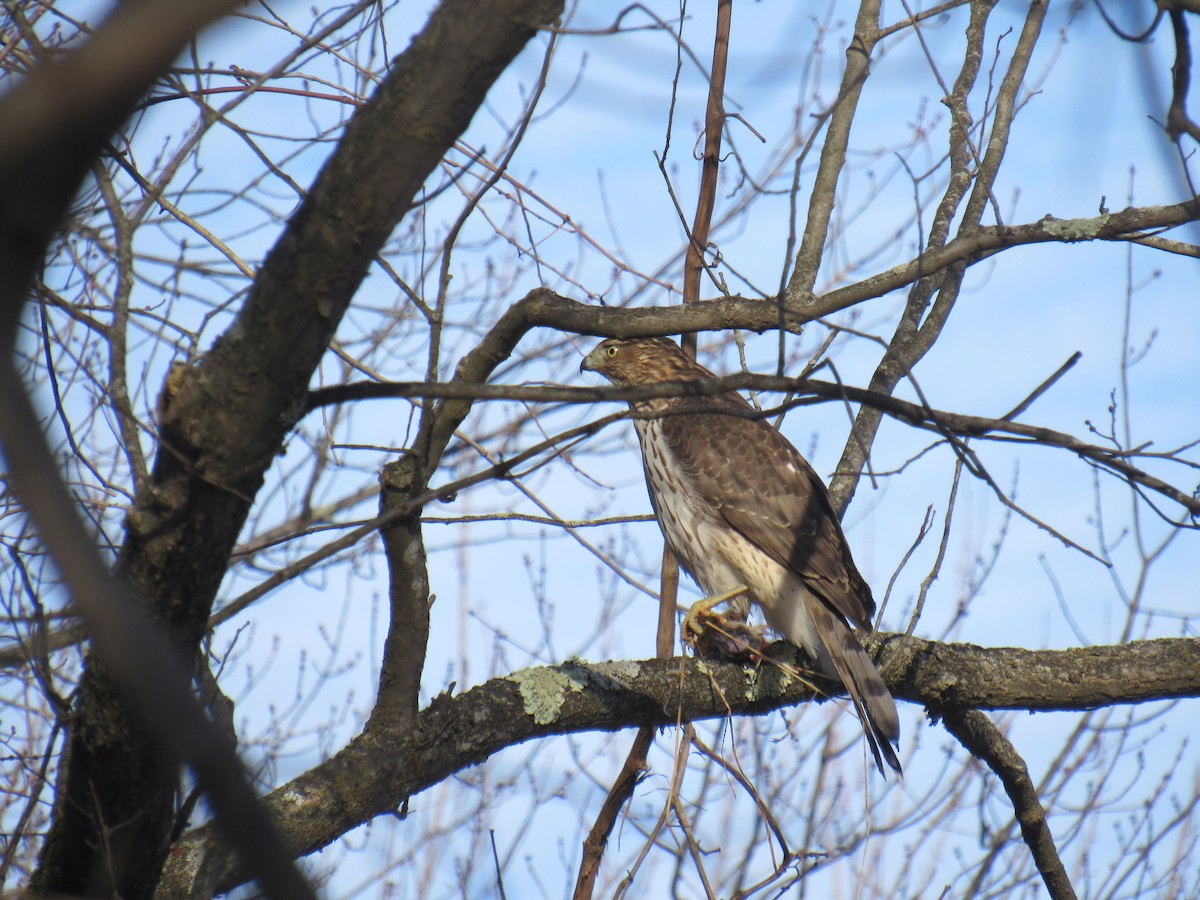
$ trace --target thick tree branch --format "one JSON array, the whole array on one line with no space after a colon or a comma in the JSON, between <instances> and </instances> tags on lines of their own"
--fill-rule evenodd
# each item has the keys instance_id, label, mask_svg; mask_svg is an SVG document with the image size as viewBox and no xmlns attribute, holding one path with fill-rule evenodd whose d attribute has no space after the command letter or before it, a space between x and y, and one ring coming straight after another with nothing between
<instances>
[{"instance_id":1,"label":"thick tree branch","mask_svg":"<svg viewBox=\"0 0 1200 900\"><path fill-rule=\"evenodd\" d=\"M385 516L405 506L398 518L380 529L388 571L390 622L384 645L378 692L366 729L404 729L410 724L418 709L420 684L429 635L429 578L420 519L421 510L408 504L414 485L415 463L410 455L387 464L380 475L380 515Z\"/></svg>"},{"instance_id":2,"label":"thick tree branch","mask_svg":"<svg viewBox=\"0 0 1200 900\"><path fill-rule=\"evenodd\" d=\"M1165 126L1166 133L1173 142L1179 144L1182 135L1186 134L1200 144L1200 127L1189 116L1187 108L1190 92L1192 57L1188 22L1183 9L1173 8L1169 12L1175 45L1176 57L1172 69L1172 95Z\"/></svg>"},{"instance_id":3,"label":"thick tree branch","mask_svg":"<svg viewBox=\"0 0 1200 900\"><path fill-rule=\"evenodd\" d=\"M943 724L973 756L984 761L1000 779L1013 805L1016 819L1049 894L1053 900L1074 900L1076 894L1060 858L1047 822L1045 813L1024 761L1012 744L987 716L977 710L954 709L943 715Z\"/></svg>"},{"instance_id":4,"label":"thick tree branch","mask_svg":"<svg viewBox=\"0 0 1200 900\"><path fill-rule=\"evenodd\" d=\"M1027 244L1060 242L1073 243L1092 241L1141 241L1145 232L1169 229L1200 219L1200 200L1193 198L1173 205L1136 207L1086 218L1060 219L1048 214L1035 222L1016 226L982 226L970 234L958 237L939 248L851 285L830 291L820 296L804 311L806 316L818 318L846 309L868 299L879 297L912 283L916 278L932 274L962 262L973 264L1004 250Z\"/></svg>"},{"instance_id":5,"label":"thick tree branch","mask_svg":"<svg viewBox=\"0 0 1200 900\"><path fill-rule=\"evenodd\" d=\"M179 579L181 596L169 600L193 632L202 631L207 616L195 617L195 609L209 606L237 532L266 469L301 412L307 385L336 327L373 259L438 161L469 122L493 81L533 34L537 23L553 21L562 3L497 0L484 4L454 0L439 6L425 29L396 63L375 97L357 111L327 165L267 258L235 323L200 363L179 373L171 385L162 428L166 449L158 455L155 478L160 490L140 498L130 520L131 539L126 552L135 581L158 584L164 568L195 571L197 579ZM178 541L183 521L195 540Z\"/></svg>"},{"instance_id":6,"label":"thick tree branch","mask_svg":"<svg viewBox=\"0 0 1200 900\"><path fill-rule=\"evenodd\" d=\"M817 296L801 310L789 310L785 329L796 334L806 322L846 310L864 301L881 297L957 264L971 265L1006 250L1030 244L1105 241L1142 242L1153 235L1200 219L1200 197L1169 205L1134 207L1090 217L1064 219L1048 214L1036 221L1019 225L981 226L880 273ZM520 335L536 325L601 337L635 337L737 328L759 332L779 327L777 307L769 301L753 301L734 297L678 307L650 307L634 309L591 306L564 299L531 301L504 326L524 323ZM767 321L757 304L775 310L775 320ZM1176 252L1192 252L1181 245ZM558 297L545 290L546 297Z\"/></svg>"},{"instance_id":7,"label":"thick tree branch","mask_svg":"<svg viewBox=\"0 0 1200 900\"><path fill-rule=\"evenodd\" d=\"M1132 642L1120 645L1037 651L1018 648L985 648L968 644L952 644L889 636L876 657L895 696L933 708L1015 709L1031 711L1084 710L1115 705L1200 696L1200 639L1163 639Z\"/></svg>"},{"instance_id":8,"label":"thick tree branch","mask_svg":"<svg viewBox=\"0 0 1200 900\"><path fill-rule=\"evenodd\" d=\"M728 714L759 714L817 699L812 689L769 663L756 671L732 663L700 663L690 657L590 664L576 661L557 666L523 670L482 684L454 697L443 694L419 713L412 728L400 734L364 734L326 762L270 794L266 801L298 855L313 852L371 817L392 811L414 795L465 768L482 762L498 750L536 738L586 731L669 726L676 722L723 717ZM939 643L896 635L885 637L875 654L884 678L897 698L923 705L940 718L953 709L1085 710L1104 706L1200 696L1200 639L1168 639L1059 651L1035 651ZM189 871L212 866L220 889L229 890L243 879L231 857L206 826L190 831L173 849L160 897L184 894ZM795 664L794 650L778 643L772 651ZM836 693L837 686L818 676L810 676L821 689Z\"/></svg>"}]
</instances>

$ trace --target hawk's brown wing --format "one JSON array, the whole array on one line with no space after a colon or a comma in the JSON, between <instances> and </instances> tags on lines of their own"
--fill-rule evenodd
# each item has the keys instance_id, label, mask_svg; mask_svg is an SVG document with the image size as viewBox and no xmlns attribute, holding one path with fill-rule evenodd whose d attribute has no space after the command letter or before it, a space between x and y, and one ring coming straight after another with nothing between
<instances>
[{"instance_id":1,"label":"hawk's brown wing","mask_svg":"<svg viewBox=\"0 0 1200 900\"><path fill-rule=\"evenodd\" d=\"M873 663L845 623L847 618L865 631L871 631L875 606L870 590L854 564L848 546L823 482L801 454L768 422L733 415L703 414L662 417L662 436L673 456L673 463L685 471L701 500L715 509L726 523L773 559L799 575L812 595L793 599L804 604L838 678L846 688L860 718L874 759L882 773L884 760L899 774L902 768L892 745L899 737L899 721L894 701ZM749 405L737 394L717 397L718 405L737 411L749 410Z\"/></svg>"},{"instance_id":2,"label":"hawk's brown wing","mask_svg":"<svg viewBox=\"0 0 1200 900\"><path fill-rule=\"evenodd\" d=\"M664 416L661 421L663 437L703 500L712 506L729 525L779 563L793 570L836 611L865 631L871 631L875 605L868 586L856 568L826 488L812 467L784 436L764 420L708 413ZM751 408L738 394L714 398L722 405L747 410Z\"/></svg>"}]
</instances>

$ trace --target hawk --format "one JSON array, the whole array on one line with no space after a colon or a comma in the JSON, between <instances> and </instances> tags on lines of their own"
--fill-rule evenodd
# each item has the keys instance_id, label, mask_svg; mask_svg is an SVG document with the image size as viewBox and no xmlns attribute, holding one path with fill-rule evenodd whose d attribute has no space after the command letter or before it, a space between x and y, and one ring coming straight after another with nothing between
<instances>
[{"instance_id":1,"label":"hawk","mask_svg":"<svg viewBox=\"0 0 1200 900\"><path fill-rule=\"evenodd\" d=\"M742 591L732 602L734 614L744 620L751 602L761 609L767 623L843 683L855 707L878 768L884 774L883 761L899 774L902 768L892 744L898 743L899 723L894 700L848 623L870 634L875 606L869 587L857 569L825 485L810 464L783 435L762 418L752 417L753 407L735 391L704 399L714 411L671 413L694 400L670 398L631 402L651 503L666 542L682 566L711 598ZM670 339L603 340L584 358L580 369L597 372L619 387L715 378Z\"/></svg>"}]
</instances>

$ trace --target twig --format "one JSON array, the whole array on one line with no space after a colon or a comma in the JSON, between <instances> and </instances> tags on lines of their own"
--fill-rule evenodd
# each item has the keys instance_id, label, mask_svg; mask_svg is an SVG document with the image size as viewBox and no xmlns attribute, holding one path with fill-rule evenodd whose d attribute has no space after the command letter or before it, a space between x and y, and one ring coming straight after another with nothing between
<instances>
[{"instance_id":1,"label":"twig","mask_svg":"<svg viewBox=\"0 0 1200 900\"><path fill-rule=\"evenodd\" d=\"M498 893L501 900L507 900L507 895L504 886L497 850L494 829L489 829L490 840L493 859L496 871L496 880Z\"/></svg>"},{"instance_id":2,"label":"twig","mask_svg":"<svg viewBox=\"0 0 1200 900\"><path fill-rule=\"evenodd\" d=\"M693 746L704 756L719 766L738 782L754 801L768 827L774 835L780 846L782 856L781 869L790 860L791 854L782 829L758 791L742 771L740 767L731 764L706 745L695 732L694 728L690 729L690 738Z\"/></svg>"},{"instance_id":3,"label":"twig","mask_svg":"<svg viewBox=\"0 0 1200 900\"><path fill-rule=\"evenodd\" d=\"M583 844L583 856L573 896L574 900L591 900L604 851L620 811L632 796L634 789L644 776L647 769L646 761L649 748L653 740L654 728L642 727L638 731L620 772L611 787Z\"/></svg>"},{"instance_id":4,"label":"twig","mask_svg":"<svg viewBox=\"0 0 1200 900\"><path fill-rule=\"evenodd\" d=\"M928 505L925 511L916 536L889 580L874 623L877 629L884 613L897 580L900 574L929 532L933 518L933 505ZM914 615L911 619L905 633L911 635L915 629L918 614L914 610Z\"/></svg>"},{"instance_id":5,"label":"twig","mask_svg":"<svg viewBox=\"0 0 1200 900\"><path fill-rule=\"evenodd\" d=\"M708 272L712 278L704 259L709 242L720 166L722 137L725 124L724 93L731 28L732 0L720 0L717 4L713 51L713 58L705 116L704 148L701 160L701 175L697 201L684 268L683 303L698 302L702 272ZM693 356L695 352L695 335L690 335L684 339L684 346ZM722 286L713 279L719 290Z\"/></svg>"},{"instance_id":6,"label":"twig","mask_svg":"<svg viewBox=\"0 0 1200 900\"><path fill-rule=\"evenodd\" d=\"M1080 360L1083 355L1077 350L1063 365L1037 387L1022 401L1015 407L1001 418L1006 421L1014 419L1028 409L1031 404L1043 394Z\"/></svg>"},{"instance_id":7,"label":"twig","mask_svg":"<svg viewBox=\"0 0 1200 900\"><path fill-rule=\"evenodd\" d=\"M911 636L922 612L929 589L938 576L944 560L949 541L952 519L964 461L960 457L956 462L944 520L943 532L934 563L930 570L920 584L918 595L907 631Z\"/></svg>"}]
</instances>

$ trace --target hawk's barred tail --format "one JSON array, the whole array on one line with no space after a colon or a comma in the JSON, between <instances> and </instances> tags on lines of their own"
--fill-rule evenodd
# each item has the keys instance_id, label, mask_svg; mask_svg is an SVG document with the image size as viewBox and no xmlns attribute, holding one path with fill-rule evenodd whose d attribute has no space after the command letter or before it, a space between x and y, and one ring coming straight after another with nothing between
<instances>
[{"instance_id":1,"label":"hawk's barred tail","mask_svg":"<svg viewBox=\"0 0 1200 900\"><path fill-rule=\"evenodd\" d=\"M870 658L846 624L814 595L808 602L809 610L821 641L837 676L846 688L859 717L880 774L886 774L883 765L884 759L897 774L903 775L901 765L893 747L899 738L899 721L895 702Z\"/></svg>"}]
</instances>

